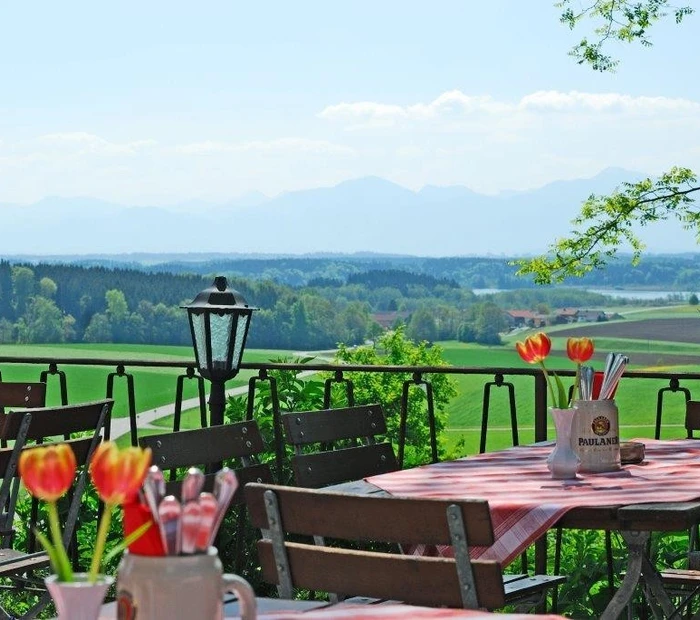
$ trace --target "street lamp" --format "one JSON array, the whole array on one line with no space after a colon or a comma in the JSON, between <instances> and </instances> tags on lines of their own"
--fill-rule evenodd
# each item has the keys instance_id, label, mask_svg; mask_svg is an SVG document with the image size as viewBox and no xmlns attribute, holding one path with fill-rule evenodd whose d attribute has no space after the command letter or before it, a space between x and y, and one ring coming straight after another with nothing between
<instances>
[{"instance_id":1,"label":"street lamp","mask_svg":"<svg viewBox=\"0 0 700 620\"><path fill-rule=\"evenodd\" d=\"M211 425L220 425L224 423L225 397L225 382L233 377L238 373L252 314L257 308L249 306L241 294L228 286L226 278L217 275L212 286L200 292L191 303L180 306L187 310L188 314L197 367L201 375L212 382L209 403Z\"/></svg>"}]
</instances>

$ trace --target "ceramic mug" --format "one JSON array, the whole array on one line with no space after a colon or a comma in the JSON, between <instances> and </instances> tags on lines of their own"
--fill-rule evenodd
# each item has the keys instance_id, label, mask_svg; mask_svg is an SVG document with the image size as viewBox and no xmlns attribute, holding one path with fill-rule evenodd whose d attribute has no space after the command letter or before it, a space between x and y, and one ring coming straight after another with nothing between
<instances>
[{"instance_id":1,"label":"ceramic mug","mask_svg":"<svg viewBox=\"0 0 700 620\"><path fill-rule=\"evenodd\" d=\"M236 594L241 604L241 620L254 620L256 616L256 601L252 588L244 579L236 575L223 574L216 547L211 547L207 554L175 556L144 556L125 553L119 566L117 577L117 620L157 620L192 619L223 620L223 595L227 592Z\"/></svg>"}]
</instances>

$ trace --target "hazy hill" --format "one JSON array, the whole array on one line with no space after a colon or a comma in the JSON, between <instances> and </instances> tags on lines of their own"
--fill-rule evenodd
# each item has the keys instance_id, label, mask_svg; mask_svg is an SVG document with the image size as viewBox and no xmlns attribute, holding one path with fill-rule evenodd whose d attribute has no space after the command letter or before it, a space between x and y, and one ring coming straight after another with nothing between
<instances>
[{"instance_id":1,"label":"hazy hill","mask_svg":"<svg viewBox=\"0 0 700 620\"><path fill-rule=\"evenodd\" d=\"M369 177L344 182L335 186L286 193L270 199L256 192L219 206L186 200L171 208L121 205L86 197L74 198L49 197L29 206L0 205L3 234L0 255L7 257L16 255L216 252L229 253L266 253L279 254L375 252L425 256L508 255L543 252L551 241L567 232L580 204L591 193L607 193L624 180L635 180L640 174L618 169L607 169L591 179L558 181L538 189L490 196L482 195L461 186L444 187L426 186L417 193L381 178ZM679 239L678 227L655 226L648 250L660 252L697 250L691 234Z\"/></svg>"}]
</instances>

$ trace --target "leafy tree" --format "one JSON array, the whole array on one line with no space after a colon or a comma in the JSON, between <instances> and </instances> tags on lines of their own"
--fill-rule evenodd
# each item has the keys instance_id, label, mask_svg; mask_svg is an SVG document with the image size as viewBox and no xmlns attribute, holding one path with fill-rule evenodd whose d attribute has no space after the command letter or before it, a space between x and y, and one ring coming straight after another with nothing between
<instances>
[{"instance_id":1,"label":"leafy tree","mask_svg":"<svg viewBox=\"0 0 700 620\"><path fill-rule=\"evenodd\" d=\"M692 293L689 297L688 301L689 305L697 306L700 302L698 298L698 294Z\"/></svg>"},{"instance_id":2,"label":"leafy tree","mask_svg":"<svg viewBox=\"0 0 700 620\"><path fill-rule=\"evenodd\" d=\"M508 326L503 310L495 304L491 302L485 302L474 307L474 323L475 341L480 344L491 345L498 345L502 344L500 333L506 330Z\"/></svg>"},{"instance_id":3,"label":"leafy tree","mask_svg":"<svg viewBox=\"0 0 700 620\"><path fill-rule=\"evenodd\" d=\"M112 342L112 331L110 322L107 316L101 313L95 313L92 317L89 324L84 333L83 340L86 342L100 343L99 342Z\"/></svg>"},{"instance_id":4,"label":"leafy tree","mask_svg":"<svg viewBox=\"0 0 700 620\"><path fill-rule=\"evenodd\" d=\"M603 52L604 47L612 41L631 43L637 42L646 47L650 47L652 43L647 31L653 24L668 16L667 10L672 11L676 22L680 24L685 17L693 13L691 6L672 6L669 0L648 0L632 2L628 0L597 0L582 7L578 1L562 0L555 5L564 9L561 15L561 22L573 29L577 27L582 20L589 18L597 21L594 30L596 38L590 42L586 36L569 52L581 64L588 64L595 70L603 72L614 71L619 61Z\"/></svg>"},{"instance_id":5,"label":"leafy tree","mask_svg":"<svg viewBox=\"0 0 700 620\"><path fill-rule=\"evenodd\" d=\"M437 339L437 327L433 313L430 309L424 307L415 311L411 317L406 330L408 337L414 340L432 342Z\"/></svg>"},{"instance_id":6,"label":"leafy tree","mask_svg":"<svg viewBox=\"0 0 700 620\"><path fill-rule=\"evenodd\" d=\"M65 341L64 318L62 313L53 300L40 296L34 296L30 301L25 314L27 336L28 342L41 343L59 343Z\"/></svg>"},{"instance_id":7,"label":"leafy tree","mask_svg":"<svg viewBox=\"0 0 700 620\"><path fill-rule=\"evenodd\" d=\"M12 288L16 315L20 316L24 314L32 296L35 294L35 276L34 272L31 268L23 266L14 266L12 269Z\"/></svg>"},{"instance_id":8,"label":"leafy tree","mask_svg":"<svg viewBox=\"0 0 700 620\"><path fill-rule=\"evenodd\" d=\"M57 285L52 279L47 277L42 277L39 282L39 294L44 297L51 299L55 297L57 290Z\"/></svg>"},{"instance_id":9,"label":"leafy tree","mask_svg":"<svg viewBox=\"0 0 700 620\"><path fill-rule=\"evenodd\" d=\"M368 365L392 365L441 366L447 365L442 356L442 349L438 346L429 346L427 342L416 343L407 338L403 327L383 334L374 346L349 347L340 345L334 362ZM398 433L402 387L404 381L411 378L409 374L358 372L352 374L351 378L355 387L355 400L357 404L381 403L387 419L388 435L395 445L398 440ZM425 392L415 387L410 393L405 454L405 467L430 462L430 445L426 411ZM457 393L453 379L444 374L435 374L424 377L432 383L438 437L444 428L447 416L446 409L449 402Z\"/></svg>"},{"instance_id":10,"label":"leafy tree","mask_svg":"<svg viewBox=\"0 0 700 620\"><path fill-rule=\"evenodd\" d=\"M694 194L700 190L696 175L688 168L674 167L656 179L648 178L635 183L625 183L609 196L592 195L584 202L579 215L573 221L574 229L569 236L558 240L551 246L548 254L529 260L516 261L520 266L519 275L532 274L536 283L545 284L562 280L568 276L581 276L593 270L604 267L623 242L627 242L633 250L632 264L638 264L644 245L633 229L635 223L643 226L662 220L677 219L688 229L700 231L700 213L694 206ZM577 11L571 5L580 6L572 0L563 0L556 5L564 9L560 20L573 29L585 18L597 20L593 39L583 38L571 52L580 64L587 64L597 71L612 71L618 62L603 51L608 43L615 40L649 47L651 43L648 33L653 24L667 17L671 10L677 24L694 11L690 6L673 7L668 0L646 0L635 2L624 0L597 0Z\"/></svg>"}]
</instances>

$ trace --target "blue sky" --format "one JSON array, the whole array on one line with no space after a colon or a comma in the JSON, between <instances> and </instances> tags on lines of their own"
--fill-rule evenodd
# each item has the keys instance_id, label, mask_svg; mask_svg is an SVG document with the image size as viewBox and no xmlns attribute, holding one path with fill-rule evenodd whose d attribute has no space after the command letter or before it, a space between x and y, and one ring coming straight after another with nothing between
<instances>
[{"instance_id":1,"label":"blue sky","mask_svg":"<svg viewBox=\"0 0 700 620\"><path fill-rule=\"evenodd\" d=\"M59 3L2 3L0 12L0 203L29 203L48 195L89 196L126 203L163 205L192 200L223 202L255 189L266 194L327 185L366 175L378 175L416 190L426 184L463 185L484 192L537 187L553 180L591 176L609 165L655 174L677 163L700 170L700 86L694 76L700 52L700 15L691 16L684 25L662 24L651 31L654 47L611 47L622 61L616 74L599 74L578 65L566 53L585 31L570 31L558 22L558 11L549 0L317 1L274 2L192 1L99 3L68 1Z\"/></svg>"}]
</instances>

